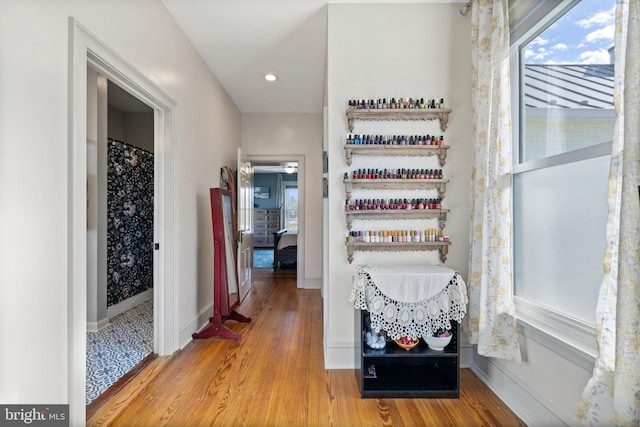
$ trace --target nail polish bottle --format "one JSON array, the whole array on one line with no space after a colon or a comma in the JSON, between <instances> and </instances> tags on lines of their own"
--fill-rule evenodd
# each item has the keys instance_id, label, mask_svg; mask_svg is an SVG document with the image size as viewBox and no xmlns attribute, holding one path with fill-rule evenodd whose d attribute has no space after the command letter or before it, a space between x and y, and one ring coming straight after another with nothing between
<instances>
[{"instance_id":1,"label":"nail polish bottle","mask_svg":"<svg viewBox=\"0 0 640 427\"><path fill-rule=\"evenodd\" d=\"M443 145L445 145L444 137L445 136L441 135L439 141L439 143L438 144L442 146Z\"/></svg>"},{"instance_id":2,"label":"nail polish bottle","mask_svg":"<svg viewBox=\"0 0 640 427\"><path fill-rule=\"evenodd\" d=\"M444 99L442 98L440 98L439 108L442 109L446 108L444 106Z\"/></svg>"}]
</instances>

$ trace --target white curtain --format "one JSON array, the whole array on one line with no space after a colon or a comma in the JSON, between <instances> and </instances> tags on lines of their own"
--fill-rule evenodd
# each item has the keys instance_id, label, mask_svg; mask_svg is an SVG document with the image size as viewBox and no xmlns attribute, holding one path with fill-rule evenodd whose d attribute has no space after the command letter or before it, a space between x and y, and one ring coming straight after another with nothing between
<instances>
[{"instance_id":1,"label":"white curtain","mask_svg":"<svg viewBox=\"0 0 640 427\"><path fill-rule=\"evenodd\" d=\"M511 138L509 42L508 0L474 0L472 8L472 141L473 145L471 203L471 219L469 273L469 331L471 343L477 344L478 354L521 363L521 354L518 340L513 297L512 264L512 229L511 222L512 172Z\"/></svg>"},{"instance_id":2,"label":"white curtain","mask_svg":"<svg viewBox=\"0 0 640 427\"><path fill-rule=\"evenodd\" d=\"M582 424L604 426L640 426L640 81L640 0L618 0L616 8L615 61L615 106L617 118L613 142L612 157L609 179L609 214L607 228L607 249L604 261L604 275L596 311L596 330L599 353L594 368L593 376L585 388L577 415Z\"/></svg>"}]
</instances>

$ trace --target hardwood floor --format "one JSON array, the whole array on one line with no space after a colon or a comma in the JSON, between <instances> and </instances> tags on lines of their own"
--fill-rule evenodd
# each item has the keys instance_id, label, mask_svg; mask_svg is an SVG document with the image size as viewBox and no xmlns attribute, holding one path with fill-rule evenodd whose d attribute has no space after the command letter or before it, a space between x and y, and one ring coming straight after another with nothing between
<instances>
[{"instance_id":1,"label":"hardwood floor","mask_svg":"<svg viewBox=\"0 0 640 427\"><path fill-rule=\"evenodd\" d=\"M461 369L460 399L360 399L356 370L324 370L322 328L322 301L319 290L296 290L295 271L279 271L275 273L270 269L258 269L254 286L238 311L253 319L252 323L225 322L231 329L242 334L240 341L224 340L216 337L205 340L195 340L171 357L159 357L153 360L134 378L91 416L86 423L92 426L114 425L119 426L293 426L525 426L469 369Z\"/></svg>"}]
</instances>

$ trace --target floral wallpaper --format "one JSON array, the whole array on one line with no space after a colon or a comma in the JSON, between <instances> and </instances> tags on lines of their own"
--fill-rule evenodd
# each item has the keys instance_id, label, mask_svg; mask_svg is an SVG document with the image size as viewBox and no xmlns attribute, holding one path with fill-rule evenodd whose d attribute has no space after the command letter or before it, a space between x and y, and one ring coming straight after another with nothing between
<instances>
[{"instance_id":1,"label":"floral wallpaper","mask_svg":"<svg viewBox=\"0 0 640 427\"><path fill-rule=\"evenodd\" d=\"M153 287L153 168L154 158L153 154L117 141L109 141L108 150L108 170L107 174L108 186L107 204L108 208L107 231L107 305L111 306Z\"/></svg>"}]
</instances>

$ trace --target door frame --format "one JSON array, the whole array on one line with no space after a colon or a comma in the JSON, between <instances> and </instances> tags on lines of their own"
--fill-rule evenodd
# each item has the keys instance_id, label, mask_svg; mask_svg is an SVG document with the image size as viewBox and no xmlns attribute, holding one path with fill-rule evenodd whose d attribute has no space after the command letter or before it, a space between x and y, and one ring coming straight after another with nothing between
<instances>
[{"instance_id":1,"label":"door frame","mask_svg":"<svg viewBox=\"0 0 640 427\"><path fill-rule=\"evenodd\" d=\"M154 251L154 351L160 355L169 355L178 349L178 323L176 289L177 277L176 257L173 252L177 235L177 219L178 215L175 199L177 184L176 158L178 149L175 133L175 127L177 104L156 85L93 35L74 18L69 17L69 69L68 214L68 368L69 372L68 397L71 425L84 425L86 421L85 395L86 381L87 247L86 241L87 197L86 131L87 117L87 67L94 69L154 109L154 241L161 249Z\"/></svg>"},{"instance_id":2,"label":"door frame","mask_svg":"<svg viewBox=\"0 0 640 427\"><path fill-rule=\"evenodd\" d=\"M305 239L305 155L253 155L247 154L246 158L253 164L256 163L293 162L298 162L298 201L299 205L298 212L299 219L298 230L297 269L297 288L301 289L305 288L305 247L304 243Z\"/></svg>"}]
</instances>

